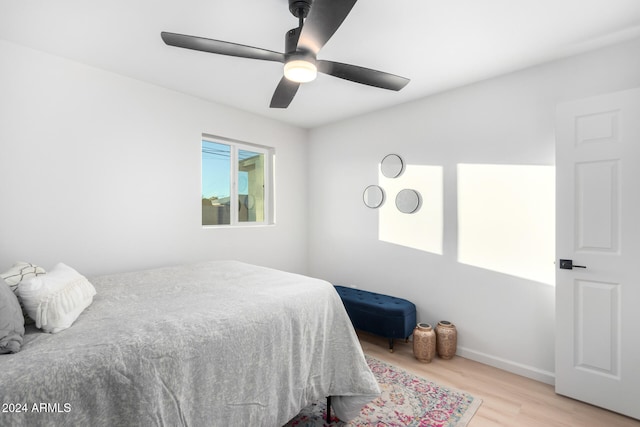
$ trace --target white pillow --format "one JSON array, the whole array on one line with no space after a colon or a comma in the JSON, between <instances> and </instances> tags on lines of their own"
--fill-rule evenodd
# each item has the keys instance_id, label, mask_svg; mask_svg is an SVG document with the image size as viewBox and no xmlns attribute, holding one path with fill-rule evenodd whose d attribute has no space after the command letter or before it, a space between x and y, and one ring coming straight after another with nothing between
<instances>
[{"instance_id":1,"label":"white pillow","mask_svg":"<svg viewBox=\"0 0 640 427\"><path fill-rule=\"evenodd\" d=\"M15 263L10 269L0 274L0 278L4 279L16 296L19 297L18 288L21 282L31 277L38 276L46 273L44 269L31 263L21 261ZM34 322L28 315L23 305L22 301L19 301L23 313L25 324L33 324Z\"/></svg>"},{"instance_id":2,"label":"white pillow","mask_svg":"<svg viewBox=\"0 0 640 427\"><path fill-rule=\"evenodd\" d=\"M4 279L14 292L17 294L17 287L20 283L22 281L34 276L38 276L45 273L44 269L31 263L21 261L15 263L10 269L0 274L0 277Z\"/></svg>"},{"instance_id":3,"label":"white pillow","mask_svg":"<svg viewBox=\"0 0 640 427\"><path fill-rule=\"evenodd\" d=\"M83 311L91 304L96 291L92 284L83 276L67 265L60 263L46 274L30 278L22 281L18 289L20 298L28 314L36 322L36 326L46 332L56 333L70 327Z\"/></svg>"}]
</instances>

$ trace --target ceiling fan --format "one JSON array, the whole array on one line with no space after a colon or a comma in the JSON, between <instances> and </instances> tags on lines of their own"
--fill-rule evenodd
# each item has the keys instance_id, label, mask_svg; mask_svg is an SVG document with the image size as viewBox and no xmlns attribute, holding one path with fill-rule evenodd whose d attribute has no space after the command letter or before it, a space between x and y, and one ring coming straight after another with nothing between
<instances>
[{"instance_id":1,"label":"ceiling fan","mask_svg":"<svg viewBox=\"0 0 640 427\"><path fill-rule=\"evenodd\" d=\"M399 91L408 83L409 79L380 71L343 63L317 59L317 54L340 26L358 0L289 0L289 11L299 19L299 26L288 31L285 37L285 53L223 41L162 31L161 36L166 45L219 54L284 63L284 75L276 88L270 104L270 108L287 108L293 99L301 83L313 81L318 71L330 75L358 83L391 90Z\"/></svg>"}]
</instances>

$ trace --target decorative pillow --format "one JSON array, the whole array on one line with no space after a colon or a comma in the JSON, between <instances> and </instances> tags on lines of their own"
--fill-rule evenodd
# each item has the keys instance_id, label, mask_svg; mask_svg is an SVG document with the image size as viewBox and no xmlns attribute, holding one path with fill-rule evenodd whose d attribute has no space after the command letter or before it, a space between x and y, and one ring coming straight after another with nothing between
<instances>
[{"instance_id":1,"label":"decorative pillow","mask_svg":"<svg viewBox=\"0 0 640 427\"><path fill-rule=\"evenodd\" d=\"M16 296L19 297L18 288L21 282L26 279L44 274L46 273L44 269L31 263L23 262L16 262L10 269L0 275L10 287ZM19 298L20 304L26 325L34 323L34 322L27 314Z\"/></svg>"},{"instance_id":2,"label":"decorative pillow","mask_svg":"<svg viewBox=\"0 0 640 427\"><path fill-rule=\"evenodd\" d=\"M22 344L25 331L24 326L24 318L17 298L8 285L2 280L0 280L0 354L11 353L17 353L20 349Z\"/></svg>"},{"instance_id":3,"label":"decorative pillow","mask_svg":"<svg viewBox=\"0 0 640 427\"><path fill-rule=\"evenodd\" d=\"M45 275L36 276L23 281L18 288L19 295L28 314L36 322L36 326L46 332L53 333L59 332L70 327L79 316L91 303L96 292L93 286L87 279L72 268L60 262Z\"/></svg>"},{"instance_id":4,"label":"decorative pillow","mask_svg":"<svg viewBox=\"0 0 640 427\"><path fill-rule=\"evenodd\" d=\"M16 294L17 296L17 289L20 282L26 279L40 275L45 274L45 269L31 263L23 262L16 262L10 269L0 275Z\"/></svg>"}]
</instances>

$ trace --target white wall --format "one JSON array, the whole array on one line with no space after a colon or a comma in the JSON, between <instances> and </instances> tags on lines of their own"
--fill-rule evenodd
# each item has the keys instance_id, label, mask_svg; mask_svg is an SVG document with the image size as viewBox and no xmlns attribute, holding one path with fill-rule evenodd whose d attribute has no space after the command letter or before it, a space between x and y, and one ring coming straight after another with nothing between
<instances>
[{"instance_id":1,"label":"white wall","mask_svg":"<svg viewBox=\"0 0 640 427\"><path fill-rule=\"evenodd\" d=\"M306 272L306 131L242 112L12 44L0 41L0 271L20 260L35 262L48 269L60 260L90 275L209 259L237 259L297 272ZM200 159L200 137L202 132L276 147L277 225L259 228L205 229L201 228Z\"/></svg>"},{"instance_id":2,"label":"white wall","mask_svg":"<svg viewBox=\"0 0 640 427\"><path fill-rule=\"evenodd\" d=\"M550 285L459 263L457 259L457 203L456 168L459 163L481 164L554 165L554 108L561 101L640 86L640 39L631 42L507 75L396 107L312 130L310 134L309 160L309 240L309 272L337 284L349 285L411 299L418 307L418 321L434 323L444 319L456 323L459 333L458 354L548 382L553 382L555 287ZM378 240L378 212L364 207L362 200L363 188L378 181L378 163L387 153L399 153L409 164L443 166L444 188L444 218L442 256Z\"/></svg>"}]
</instances>

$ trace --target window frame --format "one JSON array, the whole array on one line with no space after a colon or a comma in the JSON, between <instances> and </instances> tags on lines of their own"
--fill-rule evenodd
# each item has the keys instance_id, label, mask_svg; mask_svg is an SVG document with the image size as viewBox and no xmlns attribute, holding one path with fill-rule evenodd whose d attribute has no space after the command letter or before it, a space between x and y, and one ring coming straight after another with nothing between
<instances>
[{"instance_id":1,"label":"window frame","mask_svg":"<svg viewBox=\"0 0 640 427\"><path fill-rule=\"evenodd\" d=\"M202 209L200 213L200 225L204 228L254 227L257 226L266 226L275 224L275 179L274 175L275 163L275 148L219 136L203 133L200 140L200 177L201 195L203 192L203 178L204 170L202 162L202 141L227 145L230 147L230 195L229 224L202 224ZM233 206L239 207L239 195L238 191L239 171L239 151L249 151L259 153L264 156L263 196L264 208L264 219L261 221L239 221L239 209L230 209Z\"/></svg>"}]
</instances>

